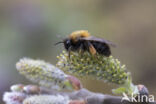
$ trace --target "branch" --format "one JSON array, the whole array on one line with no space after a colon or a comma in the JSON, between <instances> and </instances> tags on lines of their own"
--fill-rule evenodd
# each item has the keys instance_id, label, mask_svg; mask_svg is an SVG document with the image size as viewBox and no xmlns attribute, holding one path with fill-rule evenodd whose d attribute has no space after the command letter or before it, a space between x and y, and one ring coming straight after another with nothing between
<instances>
[{"instance_id":1,"label":"branch","mask_svg":"<svg viewBox=\"0 0 156 104\"><path fill-rule=\"evenodd\" d=\"M122 97L120 96L113 96L99 93L95 93L88 90L84 88L80 89L79 91L69 92L58 92L55 90L48 90L44 88L41 88L41 93L44 94L48 94L55 95L59 94L65 96L69 96L70 100L71 99L73 100L69 103L72 104L138 104L134 102L130 102L126 100L122 101ZM141 96L146 95L148 96L149 94L148 89L143 85L138 85L139 91L139 92ZM156 104L156 102L142 102L142 104ZM137 100L137 97L136 98Z\"/></svg>"}]
</instances>

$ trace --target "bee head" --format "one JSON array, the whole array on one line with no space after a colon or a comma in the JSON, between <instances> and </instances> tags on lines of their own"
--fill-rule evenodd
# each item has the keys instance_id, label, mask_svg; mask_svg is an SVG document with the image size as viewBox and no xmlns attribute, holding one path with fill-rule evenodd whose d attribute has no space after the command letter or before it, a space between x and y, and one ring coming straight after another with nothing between
<instances>
[{"instance_id":1,"label":"bee head","mask_svg":"<svg viewBox=\"0 0 156 104\"><path fill-rule=\"evenodd\" d=\"M63 43L66 50L67 50L71 47L72 43L72 40L69 38L67 38L62 41L55 43L55 45L57 45L61 43Z\"/></svg>"},{"instance_id":2,"label":"bee head","mask_svg":"<svg viewBox=\"0 0 156 104\"><path fill-rule=\"evenodd\" d=\"M67 38L68 39L64 39L64 41L63 41L65 49L67 49L68 50L70 46L71 48L72 43L71 39Z\"/></svg>"}]
</instances>

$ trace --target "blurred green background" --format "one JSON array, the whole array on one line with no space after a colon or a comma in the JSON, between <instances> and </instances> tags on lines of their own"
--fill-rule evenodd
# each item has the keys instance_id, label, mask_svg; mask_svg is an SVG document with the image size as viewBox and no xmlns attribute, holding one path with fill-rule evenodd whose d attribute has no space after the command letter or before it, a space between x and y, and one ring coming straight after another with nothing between
<instances>
[{"instance_id":1,"label":"blurred green background","mask_svg":"<svg viewBox=\"0 0 156 104\"><path fill-rule=\"evenodd\" d=\"M156 82L155 84L156 78L156 38L156 0L1 0L0 3L0 98L5 91L9 91L9 87L13 84L20 83L26 84L31 83L22 76L18 74L16 70L15 65L18 60L23 57L29 57L37 59L43 59L55 65L57 61L56 56L63 50L63 46L60 45L56 46L52 45L59 41L75 30L82 30L80 29L88 30L92 35L110 40L117 44L117 48L112 48L112 55L117 58L122 62L120 63L126 64L127 68L132 74L133 78L133 82L136 84L143 84L148 87L149 91L156 96ZM84 86L90 90L96 92L100 92L108 94L111 94L111 88L114 88L114 85L108 84L89 78L85 79L81 78Z\"/></svg>"}]
</instances>

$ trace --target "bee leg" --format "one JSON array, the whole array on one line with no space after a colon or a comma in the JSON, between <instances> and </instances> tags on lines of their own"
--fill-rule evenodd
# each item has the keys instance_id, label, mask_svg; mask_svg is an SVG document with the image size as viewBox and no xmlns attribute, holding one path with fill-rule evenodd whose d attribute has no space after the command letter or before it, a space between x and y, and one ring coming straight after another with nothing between
<instances>
[{"instance_id":1,"label":"bee leg","mask_svg":"<svg viewBox=\"0 0 156 104\"><path fill-rule=\"evenodd\" d=\"M96 52L96 50L93 45L89 42L87 42L89 52L94 56L95 56Z\"/></svg>"},{"instance_id":2,"label":"bee leg","mask_svg":"<svg viewBox=\"0 0 156 104\"><path fill-rule=\"evenodd\" d=\"M70 60L70 57L71 47L69 47L68 52L68 56Z\"/></svg>"},{"instance_id":3,"label":"bee leg","mask_svg":"<svg viewBox=\"0 0 156 104\"><path fill-rule=\"evenodd\" d=\"M80 53L82 54L83 52L83 45L81 43L80 47L79 52Z\"/></svg>"},{"instance_id":4,"label":"bee leg","mask_svg":"<svg viewBox=\"0 0 156 104\"><path fill-rule=\"evenodd\" d=\"M81 57L83 57L84 50L83 47L84 47L82 43L80 46L79 52Z\"/></svg>"}]
</instances>

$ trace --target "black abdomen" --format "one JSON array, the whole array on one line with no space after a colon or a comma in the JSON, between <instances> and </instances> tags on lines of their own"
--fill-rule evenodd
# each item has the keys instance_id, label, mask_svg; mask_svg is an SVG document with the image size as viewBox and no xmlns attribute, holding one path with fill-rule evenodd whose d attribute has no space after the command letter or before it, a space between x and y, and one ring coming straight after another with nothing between
<instances>
[{"instance_id":1,"label":"black abdomen","mask_svg":"<svg viewBox=\"0 0 156 104\"><path fill-rule=\"evenodd\" d=\"M107 56L110 56L111 54L110 47L105 43L98 42L92 41L91 42L91 43L94 47L96 49L97 53Z\"/></svg>"},{"instance_id":2,"label":"black abdomen","mask_svg":"<svg viewBox=\"0 0 156 104\"><path fill-rule=\"evenodd\" d=\"M70 42L66 42L65 40L64 45L66 50L69 51L79 51L77 50L89 51L90 53L89 49L89 45L88 42L92 43L90 44L93 45L95 49L98 54L101 54L105 56L110 56L111 53L109 45L103 42L93 41L80 40L76 42L75 43L70 40L66 40Z\"/></svg>"}]
</instances>

